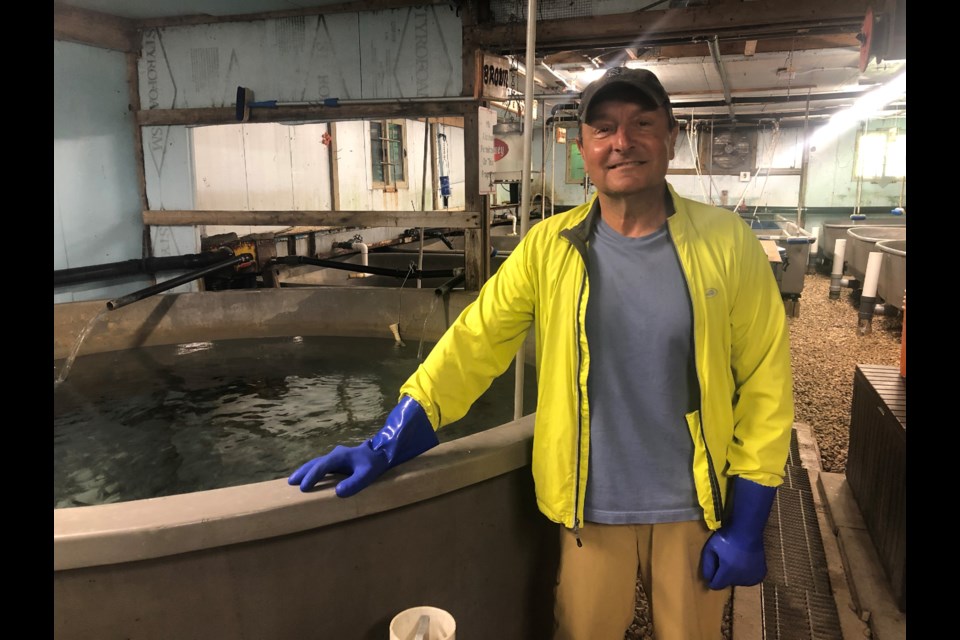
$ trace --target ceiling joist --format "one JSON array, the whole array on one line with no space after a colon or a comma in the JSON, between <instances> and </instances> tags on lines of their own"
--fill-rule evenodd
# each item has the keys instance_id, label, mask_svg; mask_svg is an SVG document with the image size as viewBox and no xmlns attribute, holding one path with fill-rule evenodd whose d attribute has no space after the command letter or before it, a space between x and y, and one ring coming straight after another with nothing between
<instances>
[{"instance_id":1,"label":"ceiling joist","mask_svg":"<svg viewBox=\"0 0 960 640\"><path fill-rule=\"evenodd\" d=\"M717 36L720 41L821 36L857 34L871 0L757 0L749 2L738 0L720 0L709 4L685 8L641 11L625 14L594 16L587 20L581 17L538 21L536 40L540 52L597 46L646 47L688 43ZM465 29L464 41L483 49L505 54L525 48L526 28L519 23L493 25L487 24Z\"/></svg>"},{"instance_id":2,"label":"ceiling joist","mask_svg":"<svg viewBox=\"0 0 960 640\"><path fill-rule=\"evenodd\" d=\"M54 2L54 39L125 52L134 52L140 50L133 21L108 14L73 7Z\"/></svg>"}]
</instances>

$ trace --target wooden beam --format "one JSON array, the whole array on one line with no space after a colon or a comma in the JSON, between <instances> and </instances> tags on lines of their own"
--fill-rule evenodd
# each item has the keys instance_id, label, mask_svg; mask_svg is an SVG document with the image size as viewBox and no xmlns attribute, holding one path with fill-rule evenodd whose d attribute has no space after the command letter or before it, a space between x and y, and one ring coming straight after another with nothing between
<instances>
[{"instance_id":1,"label":"wooden beam","mask_svg":"<svg viewBox=\"0 0 960 640\"><path fill-rule=\"evenodd\" d=\"M237 14L219 15L201 14L145 19L137 21L137 27L150 28L234 22L242 22L316 15L325 15L366 11L380 11L414 6L445 5L449 4L449 0L357 0L340 3L296 9Z\"/></svg>"},{"instance_id":2,"label":"wooden beam","mask_svg":"<svg viewBox=\"0 0 960 640\"><path fill-rule=\"evenodd\" d=\"M479 104L463 105L464 195L464 205L466 210L481 211L479 228L464 230L465 277L464 288L468 291L478 291L490 276L490 218L487 196L480 196L479 161ZM483 0L479 4L469 3L463 14L461 69L462 67L462 95L477 95L476 60L480 49L472 39L477 24L478 14L488 13L489 8Z\"/></svg>"},{"instance_id":3,"label":"wooden beam","mask_svg":"<svg viewBox=\"0 0 960 640\"><path fill-rule=\"evenodd\" d=\"M131 130L133 140L138 189L141 209L148 209L147 187L145 175L145 167L141 128L134 121ZM138 72L138 57L136 53L129 52L125 54L128 97L130 110L136 113L140 108ZM152 257L152 245L149 225L142 228L142 247L141 252L144 259Z\"/></svg>"},{"instance_id":4,"label":"wooden beam","mask_svg":"<svg viewBox=\"0 0 960 640\"><path fill-rule=\"evenodd\" d=\"M111 15L70 6L54 2L54 39L125 52L135 52L139 50L136 27L131 20Z\"/></svg>"},{"instance_id":5,"label":"wooden beam","mask_svg":"<svg viewBox=\"0 0 960 640\"><path fill-rule=\"evenodd\" d=\"M752 173L757 173L759 177L774 176L797 176L801 175L801 169L783 168L770 168L762 167ZM691 168L672 168L667 170L667 175L699 175L704 172L699 172L695 169ZM736 175L734 174L725 174L716 172L711 175Z\"/></svg>"},{"instance_id":6,"label":"wooden beam","mask_svg":"<svg viewBox=\"0 0 960 640\"><path fill-rule=\"evenodd\" d=\"M736 0L717 0L706 5L673 9L637 11L631 13L539 21L537 27L537 51L596 46L651 46L682 43L716 35L722 39L735 38L744 40L798 34L857 33L871 0L758 0L747 2ZM498 53L522 49L525 45L525 31L514 24L480 25L472 27L469 36L472 43L484 49ZM468 40L465 32L464 43Z\"/></svg>"},{"instance_id":7,"label":"wooden beam","mask_svg":"<svg viewBox=\"0 0 960 640\"><path fill-rule=\"evenodd\" d=\"M396 227L400 228L427 227L460 228L471 229L479 226L480 216L479 212L463 211L306 211L240 211L208 210L146 210L142 212L144 224L164 226L226 225L235 226L279 226L342 227Z\"/></svg>"},{"instance_id":8,"label":"wooden beam","mask_svg":"<svg viewBox=\"0 0 960 640\"><path fill-rule=\"evenodd\" d=\"M416 118L426 116L459 116L462 112L464 102L397 102L369 105L346 105L331 107L320 105L292 106L279 106L275 108L256 108L251 110L248 122L266 122L307 121L324 122L372 119ZM235 107L211 107L205 108L162 109L141 110L137 112L137 122L139 126L230 124L238 124Z\"/></svg>"},{"instance_id":9,"label":"wooden beam","mask_svg":"<svg viewBox=\"0 0 960 640\"><path fill-rule=\"evenodd\" d=\"M787 38L774 37L757 40L732 39L720 42L720 54L726 56L753 55L763 53L773 53L840 48L851 48L858 49L860 45L856 38L856 34L851 32L846 34L822 35L805 37ZM656 61L664 59L694 58L710 55L706 42L652 47L643 52L639 60ZM746 48L750 41L754 43L752 52L748 53Z\"/></svg>"}]
</instances>

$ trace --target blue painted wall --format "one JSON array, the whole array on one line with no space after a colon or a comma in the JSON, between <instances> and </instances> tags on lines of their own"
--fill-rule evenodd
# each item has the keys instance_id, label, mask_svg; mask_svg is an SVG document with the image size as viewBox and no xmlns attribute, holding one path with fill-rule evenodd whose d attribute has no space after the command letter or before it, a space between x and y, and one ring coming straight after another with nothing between
<instances>
[{"instance_id":1,"label":"blue painted wall","mask_svg":"<svg viewBox=\"0 0 960 640\"><path fill-rule=\"evenodd\" d=\"M135 166L133 114L129 111L125 53L54 40L54 271L141 258L142 227ZM145 277L55 288L54 303L117 297L149 285L150 281Z\"/></svg>"}]
</instances>

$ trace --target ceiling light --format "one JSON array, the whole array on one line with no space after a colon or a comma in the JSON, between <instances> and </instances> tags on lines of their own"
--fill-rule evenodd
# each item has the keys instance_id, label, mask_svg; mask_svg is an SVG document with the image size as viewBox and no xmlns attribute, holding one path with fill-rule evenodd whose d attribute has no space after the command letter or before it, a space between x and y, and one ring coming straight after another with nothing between
<instances>
[{"instance_id":1,"label":"ceiling light","mask_svg":"<svg viewBox=\"0 0 960 640\"><path fill-rule=\"evenodd\" d=\"M906 91L906 71L889 82L864 94L848 109L833 115L826 125L817 130L810 139L810 147L816 147L834 139L847 130L855 126L863 119L870 116L903 95Z\"/></svg>"}]
</instances>

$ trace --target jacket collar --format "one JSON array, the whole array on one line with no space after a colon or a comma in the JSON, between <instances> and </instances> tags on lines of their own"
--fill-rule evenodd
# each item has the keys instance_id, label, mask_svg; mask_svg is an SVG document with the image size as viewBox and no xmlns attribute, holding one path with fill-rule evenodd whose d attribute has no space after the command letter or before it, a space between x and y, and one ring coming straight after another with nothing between
<instances>
[{"instance_id":1,"label":"jacket collar","mask_svg":"<svg viewBox=\"0 0 960 640\"><path fill-rule=\"evenodd\" d=\"M581 219L562 231L561 235L569 240L583 253L587 242L594 230L600 215L600 203L596 192L590 201L584 205L587 213ZM664 197L668 220L677 212L676 202L677 195L671 184L665 182Z\"/></svg>"}]
</instances>

